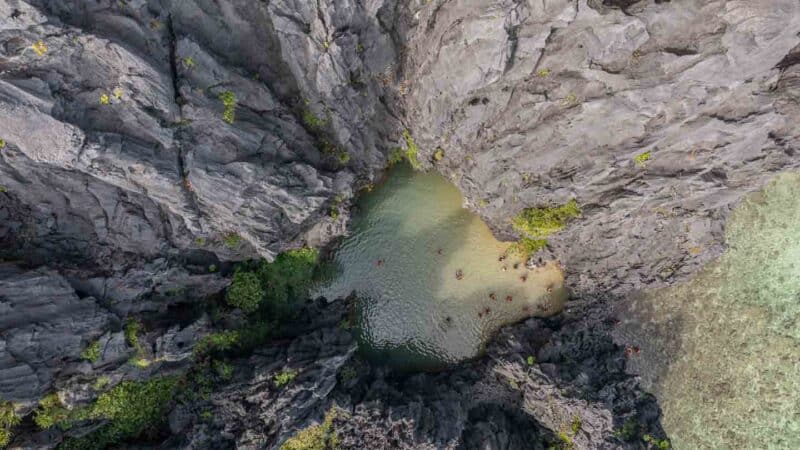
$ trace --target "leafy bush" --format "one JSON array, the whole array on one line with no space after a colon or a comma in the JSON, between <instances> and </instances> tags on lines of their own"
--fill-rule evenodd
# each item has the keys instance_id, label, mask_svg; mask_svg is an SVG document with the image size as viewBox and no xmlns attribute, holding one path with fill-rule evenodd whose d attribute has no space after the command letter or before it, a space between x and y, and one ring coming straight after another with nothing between
<instances>
[{"instance_id":1,"label":"leafy bush","mask_svg":"<svg viewBox=\"0 0 800 450\"><path fill-rule=\"evenodd\" d=\"M297 370L289 369L285 369L279 373L274 376L274 382L277 387L282 387L292 382L297 376L299 372Z\"/></svg>"},{"instance_id":2,"label":"leafy bush","mask_svg":"<svg viewBox=\"0 0 800 450\"><path fill-rule=\"evenodd\" d=\"M56 425L60 425L63 429L67 429L71 426L68 420L70 411L63 406L56 392L43 398L39 402L39 407L34 413L34 422L40 429L49 429Z\"/></svg>"},{"instance_id":3,"label":"leafy bush","mask_svg":"<svg viewBox=\"0 0 800 450\"><path fill-rule=\"evenodd\" d=\"M281 445L280 450L317 450L334 449L338 447L338 438L337 434L333 428L333 421L335 417L335 412L332 408L326 415L323 423L309 427L299 432L293 437L289 439Z\"/></svg>"},{"instance_id":4,"label":"leafy bush","mask_svg":"<svg viewBox=\"0 0 800 450\"><path fill-rule=\"evenodd\" d=\"M570 427L573 435L575 435L581 430L582 426L582 421L580 417L579 416L575 416L572 421Z\"/></svg>"},{"instance_id":5,"label":"leafy bush","mask_svg":"<svg viewBox=\"0 0 800 450\"><path fill-rule=\"evenodd\" d=\"M306 127L315 132L321 130L324 126L326 122L322 119L315 115L310 109L305 109L302 114L302 120Z\"/></svg>"},{"instance_id":6,"label":"leafy bush","mask_svg":"<svg viewBox=\"0 0 800 450\"><path fill-rule=\"evenodd\" d=\"M9 442L12 436L12 428L19 424L21 420L17 415L13 403L0 401L0 448L6 446Z\"/></svg>"},{"instance_id":7,"label":"leafy bush","mask_svg":"<svg viewBox=\"0 0 800 450\"><path fill-rule=\"evenodd\" d=\"M285 252L278 255L272 263L262 262L258 268L257 273L264 289L269 311L275 318L285 318L291 313L293 301L306 298L319 258L319 251L309 247Z\"/></svg>"},{"instance_id":8,"label":"leafy bush","mask_svg":"<svg viewBox=\"0 0 800 450\"><path fill-rule=\"evenodd\" d=\"M164 421L166 408L172 398L178 383L177 377L160 377L140 382L124 381L109 391L100 395L92 405L71 412L69 420L104 420L109 422L97 430L83 437L66 440L61 448L70 449L106 448L125 439L129 439L137 436L147 429L159 425Z\"/></svg>"},{"instance_id":9,"label":"leafy bush","mask_svg":"<svg viewBox=\"0 0 800 450\"><path fill-rule=\"evenodd\" d=\"M208 335L199 340L195 345L193 350L196 355L203 355L218 352L224 352L233 349L240 341L240 335L238 331L226 331Z\"/></svg>"},{"instance_id":10,"label":"leafy bush","mask_svg":"<svg viewBox=\"0 0 800 450\"><path fill-rule=\"evenodd\" d=\"M529 355L526 360L527 364L530 366L534 365L536 363L536 359L534 356L530 355Z\"/></svg>"},{"instance_id":11,"label":"leafy bush","mask_svg":"<svg viewBox=\"0 0 800 450\"><path fill-rule=\"evenodd\" d=\"M249 272L238 271L234 276L232 283L227 292L226 299L228 304L238 308L247 313L252 313L258 309L264 297L264 291L257 275Z\"/></svg>"},{"instance_id":12,"label":"leafy bush","mask_svg":"<svg viewBox=\"0 0 800 450\"><path fill-rule=\"evenodd\" d=\"M99 359L101 351L100 346L100 341L94 341L87 346L83 351L80 356L84 359L89 361L93 363Z\"/></svg>"},{"instance_id":13,"label":"leafy bush","mask_svg":"<svg viewBox=\"0 0 800 450\"><path fill-rule=\"evenodd\" d=\"M666 439L659 439L652 436L646 433L642 438L644 442L650 444L656 448L660 450L667 450L671 448L670 442Z\"/></svg>"},{"instance_id":14,"label":"leafy bush","mask_svg":"<svg viewBox=\"0 0 800 450\"><path fill-rule=\"evenodd\" d=\"M38 40L38 41L32 44L31 47L38 56L42 56L47 53L48 49L47 45L41 40Z\"/></svg>"},{"instance_id":15,"label":"leafy bush","mask_svg":"<svg viewBox=\"0 0 800 450\"><path fill-rule=\"evenodd\" d=\"M138 338L138 335L141 330L142 326L140 322L132 318L127 320L124 329L124 333L126 341L130 346L138 350L140 346Z\"/></svg>"},{"instance_id":16,"label":"leafy bush","mask_svg":"<svg viewBox=\"0 0 800 450\"><path fill-rule=\"evenodd\" d=\"M222 102L224 107L223 114L223 121L229 124L233 124L235 119L235 108L237 103L237 99L234 93L229 90L227 90L220 93L219 98Z\"/></svg>"},{"instance_id":17,"label":"leafy bush","mask_svg":"<svg viewBox=\"0 0 800 450\"><path fill-rule=\"evenodd\" d=\"M535 208L525 208L512 222L513 226L515 230L532 238L541 238L563 229L569 219L579 216L581 212L574 198L564 205L555 207Z\"/></svg>"},{"instance_id":18,"label":"leafy bush","mask_svg":"<svg viewBox=\"0 0 800 450\"><path fill-rule=\"evenodd\" d=\"M525 258L534 253L546 247L548 241L544 239L532 239L527 237L523 237L518 241L512 244L508 249L510 253L513 253Z\"/></svg>"},{"instance_id":19,"label":"leafy bush","mask_svg":"<svg viewBox=\"0 0 800 450\"><path fill-rule=\"evenodd\" d=\"M213 361L213 367L218 376L223 380L229 380L232 378L234 369L232 365L224 361Z\"/></svg>"},{"instance_id":20,"label":"leafy bush","mask_svg":"<svg viewBox=\"0 0 800 450\"><path fill-rule=\"evenodd\" d=\"M405 157L413 168L417 171L421 166L417 158L418 152L418 148L409 130L403 130L403 137L406 143Z\"/></svg>"},{"instance_id":21,"label":"leafy bush","mask_svg":"<svg viewBox=\"0 0 800 450\"><path fill-rule=\"evenodd\" d=\"M225 234L222 239L223 244L227 247L233 249L239 246L242 240L241 236L236 233L231 232Z\"/></svg>"}]
</instances>

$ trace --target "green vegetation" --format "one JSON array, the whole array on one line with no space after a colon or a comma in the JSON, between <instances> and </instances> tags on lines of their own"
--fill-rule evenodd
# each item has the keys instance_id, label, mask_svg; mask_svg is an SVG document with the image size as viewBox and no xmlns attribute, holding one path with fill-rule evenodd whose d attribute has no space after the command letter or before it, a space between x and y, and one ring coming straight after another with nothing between
<instances>
[{"instance_id":1,"label":"green vegetation","mask_svg":"<svg viewBox=\"0 0 800 450\"><path fill-rule=\"evenodd\" d=\"M5 447L9 442L12 436L12 428L19 424L21 420L17 415L14 406L11 402L7 402L0 401L0 448Z\"/></svg>"},{"instance_id":2,"label":"green vegetation","mask_svg":"<svg viewBox=\"0 0 800 450\"><path fill-rule=\"evenodd\" d=\"M97 391L101 391L105 389L110 383L111 381L109 377L105 376L99 376L95 381L92 386L93 389Z\"/></svg>"},{"instance_id":3,"label":"green vegetation","mask_svg":"<svg viewBox=\"0 0 800 450\"><path fill-rule=\"evenodd\" d=\"M187 69L192 69L194 68L196 64L192 56L188 56L184 58L183 58L182 62L184 67Z\"/></svg>"},{"instance_id":4,"label":"green vegetation","mask_svg":"<svg viewBox=\"0 0 800 450\"><path fill-rule=\"evenodd\" d=\"M135 437L147 429L155 427L163 423L166 409L175 392L178 382L177 377L159 377L140 382L124 381L109 391L100 395L92 405L71 411L66 421L99 420L108 421L105 425L88 435L67 440L61 447L68 450L75 449L105 448L123 440Z\"/></svg>"},{"instance_id":5,"label":"green vegetation","mask_svg":"<svg viewBox=\"0 0 800 450\"><path fill-rule=\"evenodd\" d=\"M202 237L199 237L194 240L196 246L202 247L206 245L206 239Z\"/></svg>"},{"instance_id":6,"label":"green vegetation","mask_svg":"<svg viewBox=\"0 0 800 450\"><path fill-rule=\"evenodd\" d=\"M530 355L529 355L526 360L527 364L530 366L534 365L536 363L536 359L534 356Z\"/></svg>"},{"instance_id":7,"label":"green vegetation","mask_svg":"<svg viewBox=\"0 0 800 450\"><path fill-rule=\"evenodd\" d=\"M574 448L574 443L572 437L568 435L565 431L560 431L557 436L560 441L561 445L561 449L566 450L570 450Z\"/></svg>"},{"instance_id":8,"label":"green vegetation","mask_svg":"<svg viewBox=\"0 0 800 450\"><path fill-rule=\"evenodd\" d=\"M509 252L519 255L524 258L526 258L530 255L546 247L548 241L544 239L533 239L526 237L524 237L511 245L508 249Z\"/></svg>"},{"instance_id":9,"label":"green vegetation","mask_svg":"<svg viewBox=\"0 0 800 450\"><path fill-rule=\"evenodd\" d=\"M93 363L99 359L101 351L100 346L100 341L94 341L87 346L83 351L80 356L84 359L89 361Z\"/></svg>"},{"instance_id":10,"label":"green vegetation","mask_svg":"<svg viewBox=\"0 0 800 450\"><path fill-rule=\"evenodd\" d=\"M138 335L142 328L142 324L136 319L131 318L126 321L124 328L124 333L126 341L131 347L138 349L140 348L140 344L138 339Z\"/></svg>"},{"instance_id":11,"label":"green vegetation","mask_svg":"<svg viewBox=\"0 0 800 450\"><path fill-rule=\"evenodd\" d=\"M216 265L214 264L212 264L208 266L208 272L211 273L215 273L218 269Z\"/></svg>"},{"instance_id":12,"label":"green vegetation","mask_svg":"<svg viewBox=\"0 0 800 450\"><path fill-rule=\"evenodd\" d=\"M262 262L258 268L257 273L260 279L266 295L268 309L273 317L286 317L290 312L292 300L303 299L306 295L316 267L318 263L319 255L318 249L306 248L287 251L277 256L273 263Z\"/></svg>"},{"instance_id":13,"label":"green vegetation","mask_svg":"<svg viewBox=\"0 0 800 450\"><path fill-rule=\"evenodd\" d=\"M349 162L351 157L347 151L340 151L338 155L338 160L340 164L345 165Z\"/></svg>"},{"instance_id":14,"label":"green vegetation","mask_svg":"<svg viewBox=\"0 0 800 450\"><path fill-rule=\"evenodd\" d=\"M330 211L330 215L334 220L338 219L340 212L339 208L344 200L344 197L341 195L337 195L334 199Z\"/></svg>"},{"instance_id":15,"label":"green vegetation","mask_svg":"<svg viewBox=\"0 0 800 450\"><path fill-rule=\"evenodd\" d=\"M342 382L347 382L352 380L356 378L358 374L355 365L350 363L341 367L339 371L339 377Z\"/></svg>"},{"instance_id":16,"label":"green vegetation","mask_svg":"<svg viewBox=\"0 0 800 450\"><path fill-rule=\"evenodd\" d=\"M239 308L246 313L252 313L258 309L264 297L264 293L258 276L253 273L239 271L234 275L232 283L227 292L226 299L229 305Z\"/></svg>"},{"instance_id":17,"label":"green vegetation","mask_svg":"<svg viewBox=\"0 0 800 450\"><path fill-rule=\"evenodd\" d=\"M231 364L224 361L213 361L213 367L216 373L221 379L226 381L231 379L233 375L234 368Z\"/></svg>"},{"instance_id":18,"label":"green vegetation","mask_svg":"<svg viewBox=\"0 0 800 450\"><path fill-rule=\"evenodd\" d=\"M572 199L565 204L557 207L533 208L526 208L516 217L512 221L513 228L524 236L518 242L511 246L508 250L527 256L545 247L548 243L544 238L555 232L562 230L570 219L579 216L581 212L576 200Z\"/></svg>"},{"instance_id":19,"label":"green vegetation","mask_svg":"<svg viewBox=\"0 0 800 450\"><path fill-rule=\"evenodd\" d=\"M660 450L667 450L671 448L670 443L668 439L659 439L652 436L646 433L642 438L644 442L650 444L656 448Z\"/></svg>"},{"instance_id":20,"label":"green vegetation","mask_svg":"<svg viewBox=\"0 0 800 450\"><path fill-rule=\"evenodd\" d=\"M556 207L534 208L525 208L512 222L513 226L515 230L531 237L545 237L564 228L569 219L579 216L581 212L574 198L564 205Z\"/></svg>"},{"instance_id":21,"label":"green vegetation","mask_svg":"<svg viewBox=\"0 0 800 450\"><path fill-rule=\"evenodd\" d=\"M110 98L108 94L104 93L100 95L100 100L99 100L101 105L109 105L110 103Z\"/></svg>"},{"instance_id":22,"label":"green vegetation","mask_svg":"<svg viewBox=\"0 0 800 450\"><path fill-rule=\"evenodd\" d=\"M284 442L279 450L316 450L337 449L339 444L337 434L333 428L333 422L337 413L331 408L326 414L323 424L314 425L300 431L293 437Z\"/></svg>"},{"instance_id":23,"label":"green vegetation","mask_svg":"<svg viewBox=\"0 0 800 450\"><path fill-rule=\"evenodd\" d=\"M292 382L297 376L299 372L297 370L289 369L285 369L274 376L274 380L275 386L279 388L284 386Z\"/></svg>"},{"instance_id":24,"label":"green vegetation","mask_svg":"<svg viewBox=\"0 0 800 450\"><path fill-rule=\"evenodd\" d=\"M231 249L235 249L241 244L242 240L241 236L234 232L230 232L223 235L222 240L223 244L227 247Z\"/></svg>"},{"instance_id":25,"label":"green vegetation","mask_svg":"<svg viewBox=\"0 0 800 450\"><path fill-rule=\"evenodd\" d=\"M0 193L4 193L7 192L7 188L4 186L0 186Z\"/></svg>"},{"instance_id":26,"label":"green vegetation","mask_svg":"<svg viewBox=\"0 0 800 450\"><path fill-rule=\"evenodd\" d=\"M211 334L204 337L197 342L193 350L196 355L201 355L224 352L233 349L240 341L240 335L239 331L226 331L222 332Z\"/></svg>"},{"instance_id":27,"label":"green vegetation","mask_svg":"<svg viewBox=\"0 0 800 450\"><path fill-rule=\"evenodd\" d=\"M548 77L550 74L550 70L547 68L542 68L536 72L537 77L544 78Z\"/></svg>"},{"instance_id":28,"label":"green vegetation","mask_svg":"<svg viewBox=\"0 0 800 450\"><path fill-rule=\"evenodd\" d=\"M5 140L4 139L0 139L0 150L4 148L5 148L6 144Z\"/></svg>"},{"instance_id":29,"label":"green vegetation","mask_svg":"<svg viewBox=\"0 0 800 450\"><path fill-rule=\"evenodd\" d=\"M229 90L227 90L220 93L219 98L222 102L224 107L223 116L223 121L229 124L233 124L235 119L235 110L237 102L237 98L233 92Z\"/></svg>"},{"instance_id":30,"label":"green vegetation","mask_svg":"<svg viewBox=\"0 0 800 450\"><path fill-rule=\"evenodd\" d=\"M309 109L305 109L302 114L302 120L305 125L312 131L318 131L324 128L326 121L320 118L314 114L314 112Z\"/></svg>"},{"instance_id":31,"label":"green vegetation","mask_svg":"<svg viewBox=\"0 0 800 450\"><path fill-rule=\"evenodd\" d=\"M47 53L48 49L47 45L41 40L38 40L38 41L32 44L31 47L38 56L42 56Z\"/></svg>"},{"instance_id":32,"label":"green vegetation","mask_svg":"<svg viewBox=\"0 0 800 450\"><path fill-rule=\"evenodd\" d=\"M582 421L580 417L579 416L575 416L572 421L570 427L571 430L573 435L575 435L581 430L582 426Z\"/></svg>"},{"instance_id":33,"label":"green vegetation","mask_svg":"<svg viewBox=\"0 0 800 450\"><path fill-rule=\"evenodd\" d=\"M40 429L49 429L58 424L63 429L68 429L71 425L68 420L71 412L61 403L60 399L55 392L39 400L39 407L34 413L34 422Z\"/></svg>"},{"instance_id":34,"label":"green vegetation","mask_svg":"<svg viewBox=\"0 0 800 450\"><path fill-rule=\"evenodd\" d=\"M403 137L406 143L405 157L414 169L417 170L421 167L419 162L417 158L418 152L418 148L409 130L403 130Z\"/></svg>"},{"instance_id":35,"label":"green vegetation","mask_svg":"<svg viewBox=\"0 0 800 450\"><path fill-rule=\"evenodd\" d=\"M437 148L433 155L433 159L438 162L439 161L440 161L444 158L445 154L443 149L439 147L440 148Z\"/></svg>"},{"instance_id":36,"label":"green vegetation","mask_svg":"<svg viewBox=\"0 0 800 450\"><path fill-rule=\"evenodd\" d=\"M641 166L645 166L647 161L651 160L651 153L652 152L648 151L637 155L633 158L633 160L637 165Z\"/></svg>"},{"instance_id":37,"label":"green vegetation","mask_svg":"<svg viewBox=\"0 0 800 450\"><path fill-rule=\"evenodd\" d=\"M637 436L638 424L636 420L632 418L628 418L623 424L622 428L618 429L614 431L614 435L624 441L630 441Z\"/></svg>"}]
</instances>

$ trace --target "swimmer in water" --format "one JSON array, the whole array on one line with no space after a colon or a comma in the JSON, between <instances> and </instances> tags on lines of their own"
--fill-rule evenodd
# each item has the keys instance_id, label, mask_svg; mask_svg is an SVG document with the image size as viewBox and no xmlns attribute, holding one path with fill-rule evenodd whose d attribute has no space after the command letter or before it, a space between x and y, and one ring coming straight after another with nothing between
<instances>
[{"instance_id":1,"label":"swimmer in water","mask_svg":"<svg viewBox=\"0 0 800 450\"><path fill-rule=\"evenodd\" d=\"M494 292L493 292L489 294L489 298L494 301L496 301L496 296Z\"/></svg>"},{"instance_id":2,"label":"swimmer in water","mask_svg":"<svg viewBox=\"0 0 800 450\"><path fill-rule=\"evenodd\" d=\"M384 263L384 260L383 259L379 259L376 263L376 264L378 267L382 267Z\"/></svg>"},{"instance_id":3,"label":"swimmer in water","mask_svg":"<svg viewBox=\"0 0 800 450\"><path fill-rule=\"evenodd\" d=\"M463 278L463 271L460 269L458 269L455 275L457 280L462 280Z\"/></svg>"},{"instance_id":4,"label":"swimmer in water","mask_svg":"<svg viewBox=\"0 0 800 450\"><path fill-rule=\"evenodd\" d=\"M525 275L520 276L520 280L523 282L526 282L528 277L527 274L523 274Z\"/></svg>"},{"instance_id":5,"label":"swimmer in water","mask_svg":"<svg viewBox=\"0 0 800 450\"><path fill-rule=\"evenodd\" d=\"M508 302L512 302L513 301L513 297L510 295L509 294L506 298L507 303Z\"/></svg>"}]
</instances>

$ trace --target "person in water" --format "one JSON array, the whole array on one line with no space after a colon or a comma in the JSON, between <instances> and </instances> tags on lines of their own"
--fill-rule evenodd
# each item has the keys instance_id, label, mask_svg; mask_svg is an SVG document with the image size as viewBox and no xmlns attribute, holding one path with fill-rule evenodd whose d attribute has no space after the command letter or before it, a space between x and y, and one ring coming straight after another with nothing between
<instances>
[{"instance_id":1,"label":"person in water","mask_svg":"<svg viewBox=\"0 0 800 450\"><path fill-rule=\"evenodd\" d=\"M507 303L508 302L512 302L513 301L513 297L510 295L509 294L506 298Z\"/></svg>"},{"instance_id":2,"label":"person in water","mask_svg":"<svg viewBox=\"0 0 800 450\"><path fill-rule=\"evenodd\" d=\"M496 301L496 296L494 292L493 292L489 294L489 298L494 301Z\"/></svg>"},{"instance_id":3,"label":"person in water","mask_svg":"<svg viewBox=\"0 0 800 450\"><path fill-rule=\"evenodd\" d=\"M455 275L457 280L462 280L463 278L463 271L460 269L458 269Z\"/></svg>"},{"instance_id":4,"label":"person in water","mask_svg":"<svg viewBox=\"0 0 800 450\"><path fill-rule=\"evenodd\" d=\"M520 280L523 282L526 282L528 277L527 274L522 274L524 275L520 276Z\"/></svg>"},{"instance_id":5,"label":"person in water","mask_svg":"<svg viewBox=\"0 0 800 450\"><path fill-rule=\"evenodd\" d=\"M380 260L377 260L376 264L378 267L382 267L384 263L384 260L382 259L378 259Z\"/></svg>"}]
</instances>

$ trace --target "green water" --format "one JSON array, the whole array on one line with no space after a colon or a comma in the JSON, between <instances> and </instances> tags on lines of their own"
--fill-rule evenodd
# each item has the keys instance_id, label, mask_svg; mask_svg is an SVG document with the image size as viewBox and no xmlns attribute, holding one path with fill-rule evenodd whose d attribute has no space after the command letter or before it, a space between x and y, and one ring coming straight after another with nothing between
<instances>
[{"instance_id":1,"label":"green water","mask_svg":"<svg viewBox=\"0 0 800 450\"><path fill-rule=\"evenodd\" d=\"M354 291L358 299L356 307L356 328L362 352L373 360L406 369L436 369L478 356L489 338L500 326L532 316L552 315L560 311L566 298L561 270L553 264L531 269L526 268L521 258L510 257L500 262L509 244L497 241L488 228L477 216L462 208L463 199L459 190L438 174L412 171L408 166L398 166L392 170L388 180L360 198L351 221L349 234L334 252L334 264L339 270L335 278L316 289L316 293L331 299L345 297ZM463 275L459 280L456 275L459 270Z\"/></svg>"},{"instance_id":2,"label":"green water","mask_svg":"<svg viewBox=\"0 0 800 450\"><path fill-rule=\"evenodd\" d=\"M783 174L763 191L748 198L732 214L728 222L726 238L729 249L718 261L706 267L688 283L642 296L633 300L628 315L618 328L617 339L641 347L641 353L630 358L630 365L641 373L646 386L657 395L663 410L663 424L676 449L800 449L800 174Z\"/></svg>"}]
</instances>

